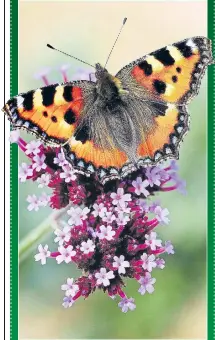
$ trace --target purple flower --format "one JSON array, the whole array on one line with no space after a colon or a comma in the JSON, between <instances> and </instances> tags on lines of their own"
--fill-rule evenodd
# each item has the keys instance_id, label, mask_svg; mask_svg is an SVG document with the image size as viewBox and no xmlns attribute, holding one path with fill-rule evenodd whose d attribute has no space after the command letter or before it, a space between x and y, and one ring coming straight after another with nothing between
<instances>
[{"instance_id":1,"label":"purple flower","mask_svg":"<svg viewBox=\"0 0 215 340\"><path fill-rule=\"evenodd\" d=\"M152 293L154 292L154 287L153 285L156 281L156 279L151 277L151 274L147 272L146 272L144 276L140 278L140 280L138 281L141 285L138 291L141 295L143 295L147 292L151 294Z\"/></svg>"},{"instance_id":2,"label":"purple flower","mask_svg":"<svg viewBox=\"0 0 215 340\"><path fill-rule=\"evenodd\" d=\"M142 194L146 197L150 195L149 191L146 189L149 185L149 181L148 180L144 180L144 182L141 177L137 177L136 181L132 181L132 184L135 189L135 193L139 196Z\"/></svg>"},{"instance_id":3,"label":"purple flower","mask_svg":"<svg viewBox=\"0 0 215 340\"><path fill-rule=\"evenodd\" d=\"M133 311L136 307L135 302L134 304L134 300L133 298L129 298L125 297L126 298L122 298L118 305L121 309L123 313L127 313L128 309L129 310Z\"/></svg>"},{"instance_id":4,"label":"purple flower","mask_svg":"<svg viewBox=\"0 0 215 340\"><path fill-rule=\"evenodd\" d=\"M166 241L165 244L165 250L167 253L168 254L174 254L175 252L174 253L174 248L171 242L172 241Z\"/></svg>"},{"instance_id":5,"label":"purple flower","mask_svg":"<svg viewBox=\"0 0 215 340\"><path fill-rule=\"evenodd\" d=\"M158 221L163 224L169 224L170 221L168 217L166 217L170 214L169 213L168 209L163 209L159 206L156 206L154 210L154 212Z\"/></svg>"},{"instance_id":6,"label":"purple flower","mask_svg":"<svg viewBox=\"0 0 215 340\"><path fill-rule=\"evenodd\" d=\"M63 299L63 304L62 304L64 308L66 308L71 307L74 303L75 302L72 297L73 296L65 296Z\"/></svg>"}]
</instances>

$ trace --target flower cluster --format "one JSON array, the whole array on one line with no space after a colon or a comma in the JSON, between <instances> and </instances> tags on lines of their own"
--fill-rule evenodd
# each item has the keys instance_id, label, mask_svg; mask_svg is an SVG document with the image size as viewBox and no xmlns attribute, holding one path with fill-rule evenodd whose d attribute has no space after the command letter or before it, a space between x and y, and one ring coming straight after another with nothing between
<instances>
[{"instance_id":1,"label":"flower cluster","mask_svg":"<svg viewBox=\"0 0 215 340\"><path fill-rule=\"evenodd\" d=\"M32 180L37 182L39 188L47 187L51 189L51 195L43 193L39 198L34 195L27 197L29 211L33 210L37 211L42 206L49 206L54 209L67 208L67 222L62 222L54 232L55 236L54 240L57 244L57 251L50 251L47 245L39 245L35 260L45 264L48 258L56 259L57 264L64 262L68 264L74 263L83 273L78 279L68 278L61 288L65 294L62 305L66 308L70 307L81 297L86 298L97 289L101 289L112 299L119 298L118 306L125 312L136 309L134 299L126 296L125 289L125 278L135 279L139 284L138 292L142 295L147 293L151 294L154 290L155 278L151 277L153 269L163 269L165 265L163 254L174 254L174 250L170 241L162 242L157 233L157 226L169 224L169 211L151 198L157 193L178 190L183 193L185 189L185 183L178 178L176 161L171 161L166 167L156 166L139 169L123 179L109 182L103 186L93 177L88 178L75 172L71 165L67 162L61 149L44 146L40 141L32 141L28 144L22 139L17 131L12 131L11 136L11 141L16 142L30 160L30 164L22 163L19 170L19 178L21 182Z\"/></svg>"}]
</instances>

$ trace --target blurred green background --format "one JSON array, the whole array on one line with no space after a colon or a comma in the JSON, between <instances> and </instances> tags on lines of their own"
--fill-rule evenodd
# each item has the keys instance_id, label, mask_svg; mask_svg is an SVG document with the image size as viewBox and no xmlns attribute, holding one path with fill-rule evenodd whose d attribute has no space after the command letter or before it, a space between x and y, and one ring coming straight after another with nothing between
<instances>
[{"instance_id":1,"label":"blurred green background","mask_svg":"<svg viewBox=\"0 0 215 340\"><path fill-rule=\"evenodd\" d=\"M64 309L61 305L63 296L60 287L67 277L76 277L80 274L74 265L58 264L50 259L45 267L35 262L33 256L37 251L37 246L20 265L19 280L19 320L20 338L30 339L103 338L180 338L206 338L206 183L206 98L207 82L204 77L199 96L190 104L191 122L191 130L181 147L179 164L181 177L187 181L187 195L183 196L177 192L159 194L157 198L161 201L162 207L167 207L170 212L170 226L161 226L157 231L163 240L171 240L175 247L175 256L166 256L166 269L152 272L156 278L155 291L152 295L141 296L137 293L138 283L127 281L126 295L135 297L137 307L135 311L123 314L114 302L101 292L97 292L85 301L80 299L71 309ZM41 81L32 77L35 73L48 66L53 69L48 78L53 82L62 82L58 67L64 64L71 63L68 73L70 79L82 65L46 48L46 42L91 63L105 60L117 33L123 17L127 16L128 20L118 44L111 58L108 69L113 74L125 64L138 57L175 41L196 35L206 35L206 3L201 2L123 3L104 3L22 2L20 3L19 50L19 91L23 92L41 86ZM42 208L37 212L28 212L26 198L29 193L39 195L43 191L29 181L19 186L19 235L21 240L53 211L48 208ZM56 249L51 232L41 243L49 243L51 250ZM20 153L20 161L27 161L26 156ZM23 134L26 140L32 139L29 135ZM195 6L195 16L190 14Z\"/></svg>"}]
</instances>

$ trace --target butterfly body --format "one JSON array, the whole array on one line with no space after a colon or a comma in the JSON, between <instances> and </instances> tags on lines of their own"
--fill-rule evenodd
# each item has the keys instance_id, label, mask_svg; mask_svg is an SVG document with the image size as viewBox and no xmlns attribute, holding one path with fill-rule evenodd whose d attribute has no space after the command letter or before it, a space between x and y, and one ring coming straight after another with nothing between
<instances>
[{"instance_id":1,"label":"butterfly body","mask_svg":"<svg viewBox=\"0 0 215 340\"><path fill-rule=\"evenodd\" d=\"M194 37L168 46L147 55L122 68L115 77L99 64L96 64L96 82L88 81L76 81L67 83L51 85L19 95L9 100L3 109L12 123L14 128L22 128L33 133L47 144L62 146L66 157L80 173L87 175L95 175L103 184L108 180L125 176L141 166L153 165L162 160L170 158L178 158L178 151L180 143L189 128L189 117L187 109L187 104L198 92L201 80L207 66L213 62L210 39L202 37Z\"/></svg>"}]
</instances>

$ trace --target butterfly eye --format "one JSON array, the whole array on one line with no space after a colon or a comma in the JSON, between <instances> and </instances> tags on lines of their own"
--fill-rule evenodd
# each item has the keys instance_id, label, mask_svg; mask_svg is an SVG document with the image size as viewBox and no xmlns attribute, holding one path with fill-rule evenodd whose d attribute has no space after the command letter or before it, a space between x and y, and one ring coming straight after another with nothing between
<instances>
[{"instance_id":1,"label":"butterfly eye","mask_svg":"<svg viewBox=\"0 0 215 340\"><path fill-rule=\"evenodd\" d=\"M45 111L44 110L43 115L44 117L48 117L48 113Z\"/></svg>"},{"instance_id":2,"label":"butterfly eye","mask_svg":"<svg viewBox=\"0 0 215 340\"><path fill-rule=\"evenodd\" d=\"M178 73L181 73L181 68L179 67L177 67L176 70Z\"/></svg>"}]
</instances>

